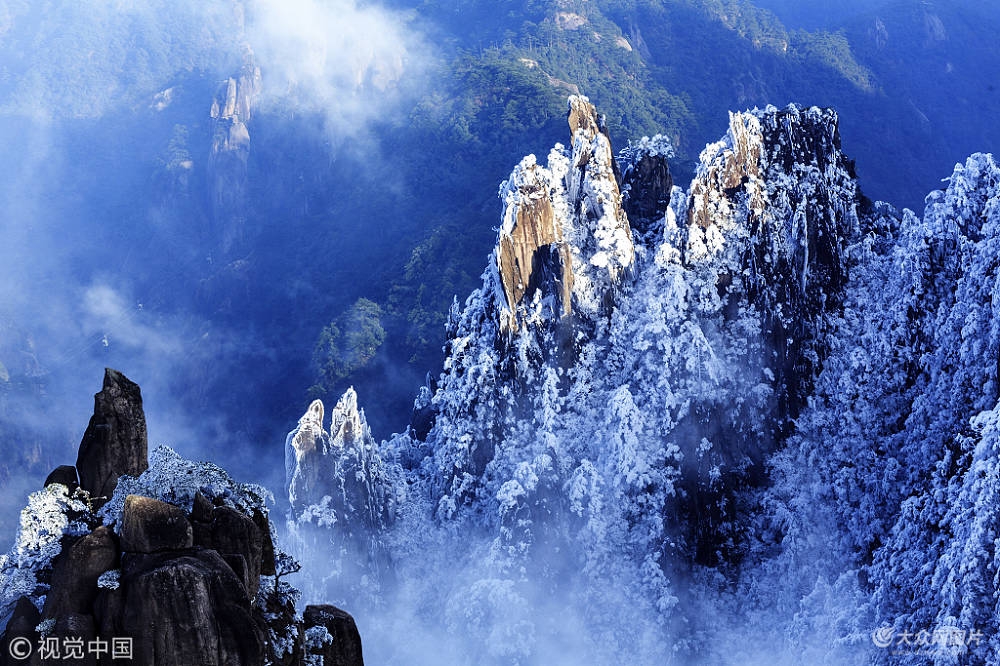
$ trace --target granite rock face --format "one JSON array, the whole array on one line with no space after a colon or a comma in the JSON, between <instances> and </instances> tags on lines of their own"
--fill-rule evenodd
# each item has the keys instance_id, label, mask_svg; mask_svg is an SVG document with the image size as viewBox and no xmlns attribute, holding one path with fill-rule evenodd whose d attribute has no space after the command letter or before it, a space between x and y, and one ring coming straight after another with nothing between
<instances>
[{"instance_id":1,"label":"granite rock face","mask_svg":"<svg viewBox=\"0 0 1000 666\"><path fill-rule=\"evenodd\" d=\"M499 271L507 302L515 307L525 299L529 299L546 284L552 285L558 301L557 311L561 316L571 313L571 298L573 283L572 260L568 246L562 239L562 230L556 218L552 202L548 197L548 181L536 170L527 170L518 186L519 205L511 209L513 220L508 233L501 238L498 250Z\"/></svg>"},{"instance_id":2,"label":"granite rock face","mask_svg":"<svg viewBox=\"0 0 1000 666\"><path fill-rule=\"evenodd\" d=\"M241 577L251 598L256 598L263 566L264 540L261 531L251 517L230 507L222 506L213 509L207 543L198 544L204 547L214 549L225 557L237 558L243 562L245 567ZM273 555L271 569L273 570Z\"/></svg>"},{"instance_id":3,"label":"granite rock face","mask_svg":"<svg viewBox=\"0 0 1000 666\"><path fill-rule=\"evenodd\" d=\"M306 607L303 615L305 632L307 637L306 646L307 659L319 659L324 666L364 666L362 646L359 632L354 619L349 613L330 605L312 605Z\"/></svg>"},{"instance_id":4,"label":"granite rock face","mask_svg":"<svg viewBox=\"0 0 1000 666\"><path fill-rule=\"evenodd\" d=\"M96 500L111 497L121 475L137 476L148 468L148 449L146 425L140 388L119 372L110 368L106 369L102 391L95 395L95 409L80 446L76 467L79 474L80 486Z\"/></svg>"},{"instance_id":5,"label":"granite rock face","mask_svg":"<svg viewBox=\"0 0 1000 666\"><path fill-rule=\"evenodd\" d=\"M193 544L193 529L184 511L176 506L147 497L131 495L126 498L122 519L121 535L122 547L125 552L150 554L165 551L173 551L191 548Z\"/></svg>"},{"instance_id":6,"label":"granite rock face","mask_svg":"<svg viewBox=\"0 0 1000 666\"><path fill-rule=\"evenodd\" d=\"M125 560L122 576L121 613L116 622L126 634L133 637L140 663L167 666L245 664L264 664L265 632L253 612L245 585L217 551L199 549L179 554L165 553L130 555Z\"/></svg>"},{"instance_id":7,"label":"granite rock face","mask_svg":"<svg viewBox=\"0 0 1000 666\"><path fill-rule=\"evenodd\" d=\"M104 573L117 567L120 559L118 541L113 532L105 526L100 526L89 534L80 538L58 558L52 575L50 593L47 595L43 612L43 619L54 619L67 614L75 614L86 615L90 613L98 592L98 579Z\"/></svg>"},{"instance_id":8,"label":"granite rock face","mask_svg":"<svg viewBox=\"0 0 1000 666\"><path fill-rule=\"evenodd\" d=\"M528 322L560 320L575 314L583 318L595 317L610 301L613 294L634 264L635 256L631 227L621 204L618 169L603 119L586 97L574 96L569 99L568 123L571 131L572 147L555 146L545 167L532 155L522 160L501 189L504 213L494 258L496 273L492 276L505 299L496 310L501 328L511 332Z\"/></svg>"},{"instance_id":9,"label":"granite rock face","mask_svg":"<svg viewBox=\"0 0 1000 666\"><path fill-rule=\"evenodd\" d=\"M78 458L83 485L67 494L59 486L73 487L77 471L69 465L55 469L42 496L58 498L67 505L50 523L57 531L47 558L36 559L31 572L1 569L0 584L25 591L12 608L0 606L0 613L12 612L2 638L1 665L7 666L9 642L22 636L38 647L40 626L49 637L92 639L132 638L133 664L144 666L303 666L303 621L294 608L299 593L280 578L295 568L284 553L278 557L265 504L246 501L251 495L234 496L242 486L231 481L226 490L187 491L197 464L185 469L166 466L155 457L152 470L146 457L146 429L139 388L114 369L108 371ZM349 615L337 610L326 623L340 640L311 656L310 664L360 664L360 637ZM341 408L335 439L338 446L352 447L366 432L361 415ZM89 654L82 660L59 660L71 664L116 664L124 661ZM138 487L158 498L134 493Z\"/></svg>"}]
</instances>

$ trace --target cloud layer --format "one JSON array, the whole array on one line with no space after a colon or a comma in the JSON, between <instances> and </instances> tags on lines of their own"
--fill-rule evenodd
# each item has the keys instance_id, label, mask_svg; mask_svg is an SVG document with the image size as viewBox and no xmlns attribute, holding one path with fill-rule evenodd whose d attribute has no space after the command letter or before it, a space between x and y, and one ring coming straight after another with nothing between
<instances>
[{"instance_id":1,"label":"cloud layer","mask_svg":"<svg viewBox=\"0 0 1000 666\"><path fill-rule=\"evenodd\" d=\"M192 187L186 204L173 201L174 192L155 179L174 122L190 128L193 160L203 163L208 150L209 110L217 83L239 71L249 47L262 71L260 106L273 126L285 117L315 116L327 132L315 141L343 149L332 137L356 142L366 137L370 123L397 105L421 79L426 50L408 15L352 0L0 0L0 149L6 168L0 191L0 330L18 330L18 339L0 340L0 359L14 375L25 372L20 361L28 346L46 376L34 394L20 386L7 396L6 425L38 433L37 418L46 422L48 454L57 462L72 462L105 364L118 367L141 385L148 402L151 442L172 444L186 456L239 465L236 445L279 448L280 437L248 425L234 433L231 422L241 407L199 379L225 375L219 364L232 361L240 374L249 366L265 392L278 393L282 359L296 353L308 358L309 349L277 350L248 328L215 318L217 304L199 291L215 269L204 264L210 249L198 246L205 223L197 189ZM16 515L26 490L0 480L0 511ZM247 462L233 474L256 474L277 484ZM37 488L45 473L37 469L26 485ZM295 411L300 394L289 390L285 398ZM158 92L174 87L172 95L160 95L161 111L153 103ZM0 456L17 442L0 442Z\"/></svg>"}]
</instances>

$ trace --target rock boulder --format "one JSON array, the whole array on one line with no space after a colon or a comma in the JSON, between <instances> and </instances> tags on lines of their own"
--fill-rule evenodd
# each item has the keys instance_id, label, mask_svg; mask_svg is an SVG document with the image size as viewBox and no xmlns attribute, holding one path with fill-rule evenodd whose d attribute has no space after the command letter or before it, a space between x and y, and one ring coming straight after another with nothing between
<instances>
[{"instance_id":1,"label":"rock boulder","mask_svg":"<svg viewBox=\"0 0 1000 666\"><path fill-rule=\"evenodd\" d=\"M116 540L110 529L101 525L91 533L79 539L58 557L54 566L49 593L46 598L43 614L44 619L53 619L72 613L87 614L91 612L98 591L97 582L101 574L117 567L119 558Z\"/></svg>"},{"instance_id":2,"label":"rock boulder","mask_svg":"<svg viewBox=\"0 0 1000 666\"><path fill-rule=\"evenodd\" d=\"M133 495L129 495L125 501L122 517L121 537L122 548L125 552L140 553L154 553L187 549L193 547L193 530L185 512L178 507L151 498Z\"/></svg>"},{"instance_id":3,"label":"rock boulder","mask_svg":"<svg viewBox=\"0 0 1000 666\"><path fill-rule=\"evenodd\" d=\"M303 616L305 630L308 634L310 629L324 628L332 640L306 642L306 657L321 657L323 666L363 666L362 646L359 632L354 619L349 613L331 605L311 605L306 607Z\"/></svg>"},{"instance_id":4,"label":"rock boulder","mask_svg":"<svg viewBox=\"0 0 1000 666\"><path fill-rule=\"evenodd\" d=\"M54 484L61 484L67 487L70 493L79 487L79 483L76 468L69 465L61 465L52 471L45 480L44 487Z\"/></svg>"},{"instance_id":5,"label":"rock boulder","mask_svg":"<svg viewBox=\"0 0 1000 666\"><path fill-rule=\"evenodd\" d=\"M194 549L181 554L167 553L129 555L126 559L122 580L121 627L126 635L133 637L137 663L153 666L258 666L264 663L266 635L253 614L245 586L222 557L214 550Z\"/></svg>"}]
</instances>

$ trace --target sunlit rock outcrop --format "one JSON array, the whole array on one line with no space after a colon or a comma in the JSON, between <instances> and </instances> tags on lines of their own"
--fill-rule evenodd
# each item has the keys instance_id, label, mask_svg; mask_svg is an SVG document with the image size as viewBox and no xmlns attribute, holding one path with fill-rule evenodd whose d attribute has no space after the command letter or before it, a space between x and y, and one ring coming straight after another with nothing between
<instances>
[{"instance_id":1,"label":"sunlit rock outcrop","mask_svg":"<svg viewBox=\"0 0 1000 666\"><path fill-rule=\"evenodd\" d=\"M324 426L324 407L321 401L314 401L286 441L286 485L290 506L288 526L293 540L292 548L307 566L314 564L321 571L339 574L347 571L358 572L357 578L346 574L350 586L377 586L377 576L372 575L362 582L362 575L373 570L373 562L385 560L385 551L379 535L391 525L398 509L397 484L393 469L384 460L365 419L364 412L358 408L357 394L350 388L330 413L329 431ZM311 580L317 592L323 589L324 575Z\"/></svg>"},{"instance_id":2,"label":"sunlit rock outcrop","mask_svg":"<svg viewBox=\"0 0 1000 666\"><path fill-rule=\"evenodd\" d=\"M501 189L504 211L495 257L498 282L505 298L497 313L501 327L515 329L524 322L563 318L575 314L592 318L607 304L634 262L632 233L622 207L615 162L607 132L593 105L585 97L570 97L568 118L572 144L569 150L559 145L550 153L547 166L541 166L533 155L525 158Z\"/></svg>"},{"instance_id":3,"label":"sunlit rock outcrop","mask_svg":"<svg viewBox=\"0 0 1000 666\"><path fill-rule=\"evenodd\" d=\"M248 51L245 62L238 74L222 82L212 104L210 113L213 127L212 144L209 155L209 185L213 218L221 251L224 256L239 250L246 237L246 192L247 162L250 153L251 137L249 127L259 92L261 80L261 70L254 62L252 53Z\"/></svg>"},{"instance_id":4,"label":"sunlit rock outcrop","mask_svg":"<svg viewBox=\"0 0 1000 666\"><path fill-rule=\"evenodd\" d=\"M300 515L308 509L321 507L330 513L322 519L338 523L338 530L346 530L346 534L383 527L391 521L393 497L387 495L384 464L363 412L358 408L357 395L353 389L349 389L331 412L330 430L324 428L324 408L321 400L314 401L301 420L298 428L289 435L286 461L289 493L293 514Z\"/></svg>"}]
</instances>

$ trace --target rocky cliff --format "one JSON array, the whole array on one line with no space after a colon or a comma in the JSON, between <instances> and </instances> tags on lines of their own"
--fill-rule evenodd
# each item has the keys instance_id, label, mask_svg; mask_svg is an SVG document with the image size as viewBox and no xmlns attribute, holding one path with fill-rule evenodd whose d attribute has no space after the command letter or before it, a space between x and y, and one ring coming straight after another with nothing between
<instances>
[{"instance_id":1,"label":"rocky cliff","mask_svg":"<svg viewBox=\"0 0 1000 666\"><path fill-rule=\"evenodd\" d=\"M527 157L515 170L500 192L505 207L497 248L494 254L496 273L492 276L499 284L504 296L500 325L511 330L539 316L543 310L559 318L577 314L588 317L610 303L614 290L635 261L632 233L621 203L616 164L606 129L592 104L581 96L570 99L569 119L572 146L568 149L558 145L550 154L547 167L540 166L532 155Z\"/></svg>"},{"instance_id":2,"label":"rocky cliff","mask_svg":"<svg viewBox=\"0 0 1000 666\"><path fill-rule=\"evenodd\" d=\"M10 616L1 639L3 663L27 649L33 663L66 662L88 664L125 662L154 666L177 665L362 664L360 638L352 617L330 606L308 606L303 616L295 609L300 593L283 579L300 567L276 545L264 488L238 483L216 466L189 462L162 446L147 460L146 426L139 387L117 371L108 369L75 466L61 466L52 473L23 512L15 546L0 559L0 617ZM83 651L70 652L78 641Z\"/></svg>"}]
</instances>

